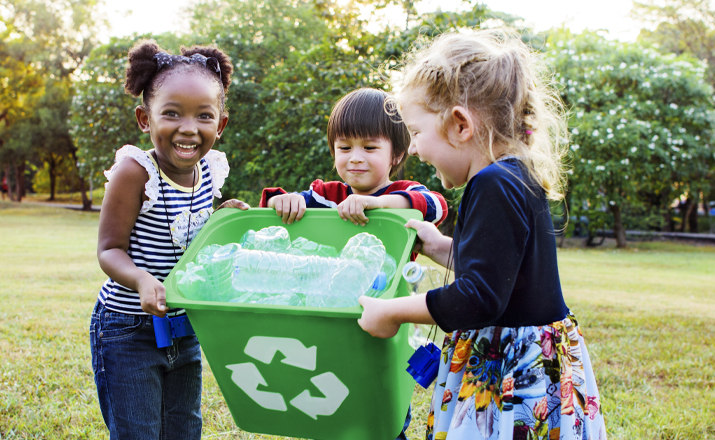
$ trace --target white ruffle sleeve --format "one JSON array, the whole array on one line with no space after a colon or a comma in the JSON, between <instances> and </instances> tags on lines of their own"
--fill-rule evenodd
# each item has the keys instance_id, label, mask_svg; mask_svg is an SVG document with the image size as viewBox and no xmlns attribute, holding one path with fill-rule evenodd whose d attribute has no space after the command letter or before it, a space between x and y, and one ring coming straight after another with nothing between
<instances>
[{"instance_id":1,"label":"white ruffle sleeve","mask_svg":"<svg viewBox=\"0 0 715 440\"><path fill-rule=\"evenodd\" d=\"M208 164L212 180L212 190L214 198L221 198L221 193L220 191L229 173L230 168L225 153L217 150L211 149L204 157L204 158Z\"/></svg>"},{"instance_id":2,"label":"white ruffle sleeve","mask_svg":"<svg viewBox=\"0 0 715 440\"><path fill-rule=\"evenodd\" d=\"M133 159L148 171L149 178L145 185L145 193L148 199L143 202L140 213L145 213L155 204L159 197L160 191L160 184L158 171L149 157L146 152L135 146L131 145L125 145L118 150L115 155L115 164L109 169L104 172L105 177L110 180L111 176L118 166L120 162L128 158ZM220 181L222 185L225 177ZM214 180L214 193L216 185Z\"/></svg>"}]
</instances>

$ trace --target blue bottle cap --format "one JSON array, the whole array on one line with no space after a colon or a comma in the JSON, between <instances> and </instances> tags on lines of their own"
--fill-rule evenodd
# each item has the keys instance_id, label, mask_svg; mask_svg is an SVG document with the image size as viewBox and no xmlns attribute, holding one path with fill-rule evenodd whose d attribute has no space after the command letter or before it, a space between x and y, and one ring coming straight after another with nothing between
<instances>
[{"instance_id":1,"label":"blue bottle cap","mask_svg":"<svg viewBox=\"0 0 715 440\"><path fill-rule=\"evenodd\" d=\"M373 283L372 288L372 289L377 290L384 290L387 284L387 278L385 273L383 272L379 272Z\"/></svg>"}]
</instances>

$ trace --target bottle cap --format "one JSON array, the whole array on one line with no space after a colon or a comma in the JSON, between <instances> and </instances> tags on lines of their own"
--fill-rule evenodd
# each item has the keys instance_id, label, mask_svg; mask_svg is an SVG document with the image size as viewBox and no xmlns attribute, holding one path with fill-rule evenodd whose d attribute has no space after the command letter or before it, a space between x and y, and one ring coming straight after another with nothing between
<instances>
[{"instance_id":1,"label":"bottle cap","mask_svg":"<svg viewBox=\"0 0 715 440\"><path fill-rule=\"evenodd\" d=\"M402 275L406 282L410 284L414 285L420 282L424 276L424 267L413 261L409 261L403 268Z\"/></svg>"},{"instance_id":2,"label":"bottle cap","mask_svg":"<svg viewBox=\"0 0 715 440\"><path fill-rule=\"evenodd\" d=\"M384 290L387 284L387 278L385 273L383 272L379 272L374 281L372 287L372 289L377 290Z\"/></svg>"}]
</instances>

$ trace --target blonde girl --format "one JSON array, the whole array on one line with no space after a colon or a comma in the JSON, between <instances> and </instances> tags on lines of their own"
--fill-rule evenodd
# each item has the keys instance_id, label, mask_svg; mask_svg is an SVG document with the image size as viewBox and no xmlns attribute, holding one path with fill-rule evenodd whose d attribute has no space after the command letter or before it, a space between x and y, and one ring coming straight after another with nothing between
<instances>
[{"instance_id":1,"label":"blonde girl","mask_svg":"<svg viewBox=\"0 0 715 440\"><path fill-rule=\"evenodd\" d=\"M579 326L564 301L559 278L554 233L548 201L562 198L562 156L565 127L558 100L547 86L539 60L517 36L502 30L443 34L425 48L413 53L402 73L396 97L400 113L412 136L408 152L434 167L445 188L465 186L453 239L443 235L429 222L410 221L406 226L417 230L422 253L446 267L454 266L455 282L422 295L388 300L362 297L363 314L357 323L374 337L392 337L404 322L435 324L447 332L427 424L427 439L605 439L605 428L592 367Z\"/></svg>"}]
</instances>

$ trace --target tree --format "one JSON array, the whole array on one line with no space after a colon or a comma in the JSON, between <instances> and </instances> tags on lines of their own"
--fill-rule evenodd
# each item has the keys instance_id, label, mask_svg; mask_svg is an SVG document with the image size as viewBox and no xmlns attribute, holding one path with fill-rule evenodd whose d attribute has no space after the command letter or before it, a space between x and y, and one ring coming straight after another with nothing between
<instances>
[{"instance_id":1,"label":"tree","mask_svg":"<svg viewBox=\"0 0 715 440\"><path fill-rule=\"evenodd\" d=\"M678 54L689 54L706 62L708 66L706 75L710 84L715 88L715 9L712 2L705 0L672 0L667 2L652 0L634 2L633 16L650 25L653 29L642 29L638 37L639 41L656 44L662 51ZM682 231L689 224L691 231L697 231L697 205L701 193L690 193L683 204L683 221L681 225ZM710 178L711 184L702 190L702 198L704 210L707 216L709 209L707 202L715 195L715 179ZM710 169L710 176L715 175L715 170Z\"/></svg>"},{"instance_id":2,"label":"tree","mask_svg":"<svg viewBox=\"0 0 715 440\"><path fill-rule=\"evenodd\" d=\"M22 149L14 145L10 145L5 141L12 138L12 130L16 123L28 117L44 92L44 80L42 76L33 65L26 49L28 42L26 37L15 31L15 25L2 14L0 23L3 29L0 34L0 164L4 165L4 172L10 183L10 200L20 200L24 192L23 184L24 164L30 155Z\"/></svg>"},{"instance_id":3,"label":"tree","mask_svg":"<svg viewBox=\"0 0 715 440\"><path fill-rule=\"evenodd\" d=\"M98 23L94 21L92 12L97 0L61 0L49 3L36 0L7 0L0 10L0 16L6 31L4 45L18 57L21 62L32 67L36 75L45 79L42 83L35 83L28 93L38 98L31 102L25 100L22 106L25 112L10 124L6 121L3 151L0 155L4 163L14 163L18 200L23 196L24 170L27 161L48 160L52 171L59 151L71 156L74 147L66 143L69 138L65 124L70 96L67 92L72 73L89 51ZM28 129L32 132L33 138L43 140L40 144L34 144L28 136ZM8 77L8 83L21 82L20 78ZM14 75L23 74L19 68L7 72ZM38 100L43 93L47 95L42 103ZM63 131L61 136L57 130Z\"/></svg>"},{"instance_id":4,"label":"tree","mask_svg":"<svg viewBox=\"0 0 715 440\"><path fill-rule=\"evenodd\" d=\"M572 112L571 126L573 170L569 181L572 213L578 215L582 212L593 218L604 221L609 215L619 248L625 246L626 214L637 213L642 217L649 212L664 213L672 201L682 195L699 189L706 184L713 159L711 141L714 120L712 112L712 89L705 80L703 64L686 56L664 55L641 44L614 42L590 32L577 35L562 31L553 33L547 44L547 54L553 63L563 99ZM662 227L659 223L639 226Z\"/></svg>"}]
</instances>

